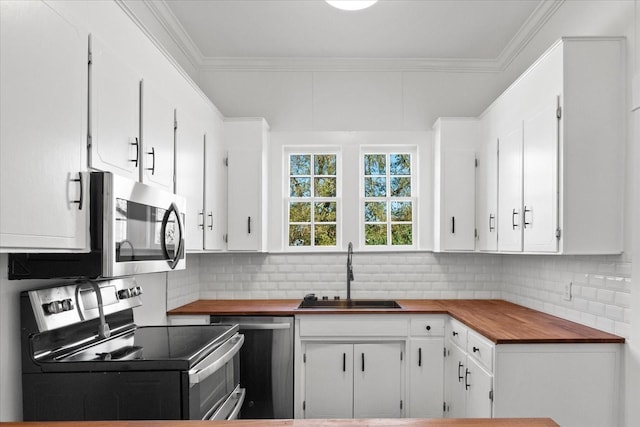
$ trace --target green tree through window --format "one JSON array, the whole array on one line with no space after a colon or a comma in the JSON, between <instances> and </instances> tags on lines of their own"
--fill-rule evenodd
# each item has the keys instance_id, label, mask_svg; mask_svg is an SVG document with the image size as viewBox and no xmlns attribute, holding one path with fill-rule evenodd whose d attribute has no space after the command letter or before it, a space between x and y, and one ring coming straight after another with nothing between
<instances>
[{"instance_id":1,"label":"green tree through window","mask_svg":"<svg viewBox=\"0 0 640 427\"><path fill-rule=\"evenodd\" d=\"M412 176L411 153L367 153L363 157L364 186L363 190L364 198L364 240L365 246L413 246L413 221Z\"/></svg>"},{"instance_id":2,"label":"green tree through window","mask_svg":"<svg viewBox=\"0 0 640 427\"><path fill-rule=\"evenodd\" d=\"M299 246L305 247L337 246L337 154L290 154L288 158L289 162L288 238L288 245L292 247Z\"/></svg>"}]
</instances>

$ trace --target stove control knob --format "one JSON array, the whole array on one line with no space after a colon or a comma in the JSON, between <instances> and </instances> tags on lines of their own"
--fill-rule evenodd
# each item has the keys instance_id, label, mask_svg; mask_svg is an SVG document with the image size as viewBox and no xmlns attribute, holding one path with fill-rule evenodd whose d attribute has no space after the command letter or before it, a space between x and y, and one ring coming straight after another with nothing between
<instances>
[{"instance_id":1,"label":"stove control knob","mask_svg":"<svg viewBox=\"0 0 640 427\"><path fill-rule=\"evenodd\" d=\"M62 300L62 311L69 311L73 309L73 306L72 301L69 297L69 299Z\"/></svg>"},{"instance_id":2,"label":"stove control knob","mask_svg":"<svg viewBox=\"0 0 640 427\"><path fill-rule=\"evenodd\" d=\"M126 299L131 297L131 294L130 289L123 289L119 291L118 292L118 298L121 299Z\"/></svg>"},{"instance_id":3,"label":"stove control knob","mask_svg":"<svg viewBox=\"0 0 640 427\"><path fill-rule=\"evenodd\" d=\"M60 301L53 301L51 302L43 305L44 311L48 314L56 314L64 310Z\"/></svg>"},{"instance_id":4,"label":"stove control knob","mask_svg":"<svg viewBox=\"0 0 640 427\"><path fill-rule=\"evenodd\" d=\"M132 294L135 296L141 295L142 293L141 287L139 286L135 286L137 287L132 288Z\"/></svg>"}]
</instances>

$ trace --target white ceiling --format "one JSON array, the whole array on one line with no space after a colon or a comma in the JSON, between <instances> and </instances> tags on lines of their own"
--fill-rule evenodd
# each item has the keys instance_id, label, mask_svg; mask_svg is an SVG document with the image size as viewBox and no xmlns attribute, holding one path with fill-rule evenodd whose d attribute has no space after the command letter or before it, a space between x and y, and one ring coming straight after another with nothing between
<instances>
[{"instance_id":1,"label":"white ceiling","mask_svg":"<svg viewBox=\"0 0 640 427\"><path fill-rule=\"evenodd\" d=\"M260 58L261 64L310 59L325 60L363 59L403 61L418 61L423 67L428 60L429 65L439 64L444 67L501 69L511 60L561 4L563 0L380 0L372 8L355 12L340 11L319 0L161 0L149 3L174 38L195 64L211 65L222 59L229 62Z\"/></svg>"}]
</instances>

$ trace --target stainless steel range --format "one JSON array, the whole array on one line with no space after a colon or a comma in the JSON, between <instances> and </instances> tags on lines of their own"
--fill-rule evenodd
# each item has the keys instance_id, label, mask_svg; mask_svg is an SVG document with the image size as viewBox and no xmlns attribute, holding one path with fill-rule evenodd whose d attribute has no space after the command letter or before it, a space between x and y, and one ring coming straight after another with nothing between
<instances>
[{"instance_id":1,"label":"stainless steel range","mask_svg":"<svg viewBox=\"0 0 640 427\"><path fill-rule=\"evenodd\" d=\"M244 399L245 391L239 387L239 351L244 341L236 325L152 326L138 327L133 323L133 308L142 304L142 291L132 277L100 282L78 282L52 288L21 292L23 411L24 421L39 420L235 419Z\"/></svg>"}]
</instances>

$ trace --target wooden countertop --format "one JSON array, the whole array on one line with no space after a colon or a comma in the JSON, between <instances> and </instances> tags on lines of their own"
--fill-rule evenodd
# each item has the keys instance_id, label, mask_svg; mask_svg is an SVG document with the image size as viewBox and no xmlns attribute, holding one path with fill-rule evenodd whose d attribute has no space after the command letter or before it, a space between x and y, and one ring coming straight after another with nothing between
<instances>
[{"instance_id":1,"label":"wooden countertop","mask_svg":"<svg viewBox=\"0 0 640 427\"><path fill-rule=\"evenodd\" d=\"M546 418L536 418L518 419L512 418L510 419L352 419L330 420L247 420L225 421L101 421L89 422L85 421L71 422L32 422L0 423L0 425L8 427L28 427L32 426L55 427L198 427L508 427L559 427L553 420Z\"/></svg>"},{"instance_id":2,"label":"wooden countertop","mask_svg":"<svg viewBox=\"0 0 640 427\"><path fill-rule=\"evenodd\" d=\"M237 316L241 315L268 316L335 314L447 314L463 323L497 344L542 343L625 343L624 338L502 300L409 300L401 299L397 301L402 309L297 309L301 300L199 300L169 311L167 315L206 315Z\"/></svg>"}]
</instances>

